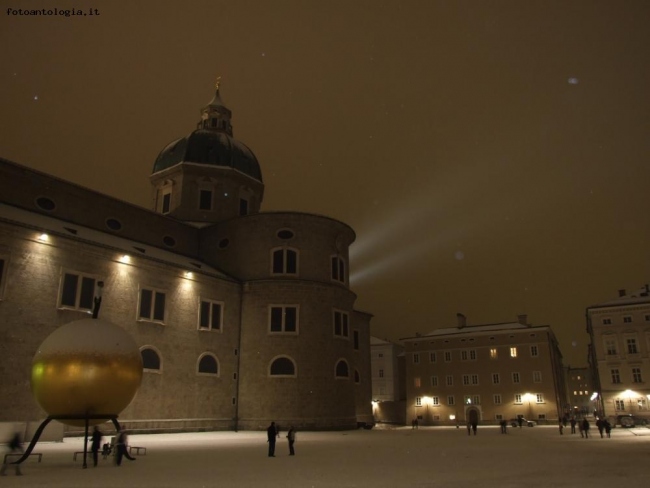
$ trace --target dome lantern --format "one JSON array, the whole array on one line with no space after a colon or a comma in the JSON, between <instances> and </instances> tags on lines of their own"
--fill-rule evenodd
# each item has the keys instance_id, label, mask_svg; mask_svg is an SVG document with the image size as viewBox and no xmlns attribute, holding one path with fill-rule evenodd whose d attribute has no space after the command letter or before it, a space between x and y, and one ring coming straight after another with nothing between
<instances>
[{"instance_id":1,"label":"dome lantern","mask_svg":"<svg viewBox=\"0 0 650 488\"><path fill-rule=\"evenodd\" d=\"M208 105L202 108L201 113L201 120L197 125L197 129L207 130L226 133L231 136L233 135L231 120L232 113L224 104L220 97L219 90L221 79L221 77L218 77L215 86L215 95Z\"/></svg>"}]
</instances>

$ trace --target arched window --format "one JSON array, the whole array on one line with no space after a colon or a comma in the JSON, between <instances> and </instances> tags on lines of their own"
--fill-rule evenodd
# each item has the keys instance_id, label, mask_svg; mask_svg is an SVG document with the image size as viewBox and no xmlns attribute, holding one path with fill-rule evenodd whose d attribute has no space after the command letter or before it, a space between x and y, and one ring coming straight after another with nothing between
<instances>
[{"instance_id":1,"label":"arched window","mask_svg":"<svg viewBox=\"0 0 650 488\"><path fill-rule=\"evenodd\" d=\"M336 366L335 371L336 378L349 378L349 372L348 363L344 360L342 359L337 362Z\"/></svg>"},{"instance_id":2,"label":"arched window","mask_svg":"<svg viewBox=\"0 0 650 488\"><path fill-rule=\"evenodd\" d=\"M273 274L292 274L294 275L298 273L298 254L297 250L289 248L277 248L272 250L271 270Z\"/></svg>"},{"instance_id":3,"label":"arched window","mask_svg":"<svg viewBox=\"0 0 650 488\"><path fill-rule=\"evenodd\" d=\"M346 269L345 262L341 256L335 255L331 257L331 279L342 283L346 283Z\"/></svg>"},{"instance_id":4,"label":"arched window","mask_svg":"<svg viewBox=\"0 0 650 488\"><path fill-rule=\"evenodd\" d=\"M199 358L198 367L198 373L202 374L217 375L219 374L219 370L218 361L215 356L209 353L205 353Z\"/></svg>"},{"instance_id":5,"label":"arched window","mask_svg":"<svg viewBox=\"0 0 650 488\"><path fill-rule=\"evenodd\" d=\"M354 374L354 379L355 383L359 384L360 382L360 375L358 371L358 370L355 369Z\"/></svg>"},{"instance_id":6,"label":"arched window","mask_svg":"<svg viewBox=\"0 0 650 488\"><path fill-rule=\"evenodd\" d=\"M161 371L161 362L159 354L154 348L150 347L145 347L141 349L141 354L143 365L143 370L156 371Z\"/></svg>"},{"instance_id":7,"label":"arched window","mask_svg":"<svg viewBox=\"0 0 650 488\"><path fill-rule=\"evenodd\" d=\"M278 357L271 362L270 369L270 376L287 376L296 377L296 368L294 362L290 358L286 357Z\"/></svg>"}]
</instances>

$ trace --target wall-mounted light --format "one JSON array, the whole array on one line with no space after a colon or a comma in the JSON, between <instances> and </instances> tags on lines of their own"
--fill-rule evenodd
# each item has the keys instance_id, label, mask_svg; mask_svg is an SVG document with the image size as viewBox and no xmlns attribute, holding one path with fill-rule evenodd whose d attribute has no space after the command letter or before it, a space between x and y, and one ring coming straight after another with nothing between
<instances>
[{"instance_id":1,"label":"wall-mounted light","mask_svg":"<svg viewBox=\"0 0 650 488\"><path fill-rule=\"evenodd\" d=\"M45 233L41 233L36 239L42 242L48 242L49 240L49 235Z\"/></svg>"},{"instance_id":2,"label":"wall-mounted light","mask_svg":"<svg viewBox=\"0 0 650 488\"><path fill-rule=\"evenodd\" d=\"M130 256L125 254L126 255L122 255L118 260L120 262L124 264L130 264L131 262L131 258Z\"/></svg>"},{"instance_id":3,"label":"wall-mounted light","mask_svg":"<svg viewBox=\"0 0 650 488\"><path fill-rule=\"evenodd\" d=\"M184 277L188 279L194 278L193 277L193 273L189 271L187 271L184 273Z\"/></svg>"}]
</instances>

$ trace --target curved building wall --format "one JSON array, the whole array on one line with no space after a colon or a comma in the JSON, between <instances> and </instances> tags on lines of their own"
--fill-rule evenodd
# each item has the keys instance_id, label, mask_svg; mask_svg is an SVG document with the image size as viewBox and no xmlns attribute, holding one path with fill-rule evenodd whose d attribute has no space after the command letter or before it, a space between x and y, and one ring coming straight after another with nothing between
<instances>
[{"instance_id":1,"label":"curved building wall","mask_svg":"<svg viewBox=\"0 0 650 488\"><path fill-rule=\"evenodd\" d=\"M355 295L343 287L300 280L267 280L250 282L243 287L239 405L239 427L243 429L262 429L273 420L282 427L291 425L301 429L346 429L356 427L356 391L360 386L354 382L355 357L350 329L346 337L335 334L334 321L335 311L351 314ZM296 332L272 332L270 325L270 308L278 306L298 307ZM295 375L291 377L270 375L269 368L274 359L281 356L290 358L295 363ZM348 365L348 377L336 377L336 363L343 359Z\"/></svg>"}]
</instances>

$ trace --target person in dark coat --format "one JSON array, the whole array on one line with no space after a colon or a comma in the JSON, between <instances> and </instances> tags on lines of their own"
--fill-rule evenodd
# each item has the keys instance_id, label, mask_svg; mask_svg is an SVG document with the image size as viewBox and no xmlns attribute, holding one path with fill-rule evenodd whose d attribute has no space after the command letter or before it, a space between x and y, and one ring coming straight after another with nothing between
<instances>
[{"instance_id":1,"label":"person in dark coat","mask_svg":"<svg viewBox=\"0 0 650 488\"><path fill-rule=\"evenodd\" d=\"M117 453L116 454L116 462L117 466L120 466L122 461L122 457L126 457L128 459L132 461L137 460L129 454L128 449L128 437L125 431L121 431L118 435L116 442Z\"/></svg>"},{"instance_id":2,"label":"person in dark coat","mask_svg":"<svg viewBox=\"0 0 650 488\"><path fill-rule=\"evenodd\" d=\"M611 429L612 427L610 422L608 421L610 420L605 419L604 422L604 427L606 434L607 438L611 438Z\"/></svg>"},{"instance_id":3,"label":"person in dark coat","mask_svg":"<svg viewBox=\"0 0 650 488\"><path fill-rule=\"evenodd\" d=\"M589 428L590 430L590 424L587 418L584 418L581 425L581 429L584 433L584 437L587 438L588 438Z\"/></svg>"},{"instance_id":4,"label":"person in dark coat","mask_svg":"<svg viewBox=\"0 0 650 488\"><path fill-rule=\"evenodd\" d=\"M520 429L522 428L523 424L523 418L522 416L518 416L517 418L517 422Z\"/></svg>"},{"instance_id":5,"label":"person in dark coat","mask_svg":"<svg viewBox=\"0 0 650 488\"><path fill-rule=\"evenodd\" d=\"M97 468L99 451L101 446L102 438L102 432L95 425L91 438L92 442L91 443L91 451L92 453L94 466Z\"/></svg>"},{"instance_id":6,"label":"person in dark coat","mask_svg":"<svg viewBox=\"0 0 650 488\"><path fill-rule=\"evenodd\" d=\"M598 418L596 422L596 426L599 432L601 438L603 438L604 426L604 420L600 418Z\"/></svg>"},{"instance_id":7,"label":"person in dark coat","mask_svg":"<svg viewBox=\"0 0 650 488\"><path fill-rule=\"evenodd\" d=\"M571 434L575 434L576 432L576 421L575 417L571 417L570 422L571 430Z\"/></svg>"},{"instance_id":8,"label":"person in dark coat","mask_svg":"<svg viewBox=\"0 0 650 488\"><path fill-rule=\"evenodd\" d=\"M507 421L504 419L500 421L501 432L502 434L506 434L507 432Z\"/></svg>"},{"instance_id":9,"label":"person in dark coat","mask_svg":"<svg viewBox=\"0 0 650 488\"><path fill-rule=\"evenodd\" d=\"M471 423L471 427L474 435L478 434L477 433L477 421L472 421Z\"/></svg>"},{"instance_id":10,"label":"person in dark coat","mask_svg":"<svg viewBox=\"0 0 650 488\"><path fill-rule=\"evenodd\" d=\"M286 436L288 440L289 450L291 456L295 455L294 446L296 435L295 430L293 426L291 426Z\"/></svg>"},{"instance_id":11,"label":"person in dark coat","mask_svg":"<svg viewBox=\"0 0 650 488\"><path fill-rule=\"evenodd\" d=\"M278 432L276 427L275 422L271 422L270 426L267 429L267 441L269 445L268 450L268 457L274 457L276 439Z\"/></svg>"}]
</instances>

